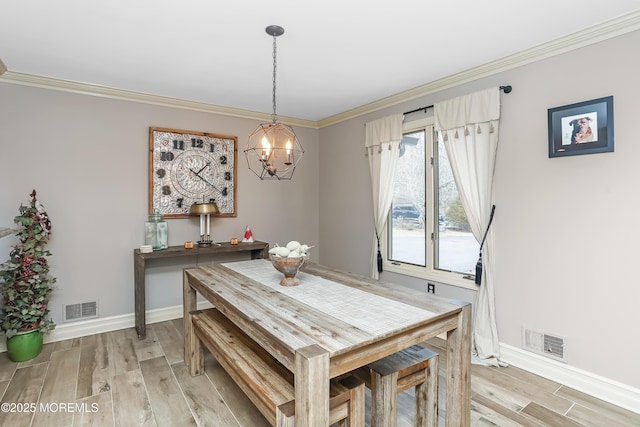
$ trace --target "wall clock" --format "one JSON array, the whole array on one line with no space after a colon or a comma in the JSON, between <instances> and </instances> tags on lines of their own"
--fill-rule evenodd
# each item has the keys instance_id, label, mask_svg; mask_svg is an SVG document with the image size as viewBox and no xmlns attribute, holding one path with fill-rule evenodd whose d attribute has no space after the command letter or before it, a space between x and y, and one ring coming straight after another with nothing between
<instances>
[{"instance_id":1,"label":"wall clock","mask_svg":"<svg viewBox=\"0 0 640 427\"><path fill-rule=\"evenodd\" d=\"M150 127L149 134L149 213L156 211L167 218L185 218L189 216L189 209L193 203L215 201L220 211L216 216L236 216L237 137L207 133L154 127Z\"/></svg>"}]
</instances>

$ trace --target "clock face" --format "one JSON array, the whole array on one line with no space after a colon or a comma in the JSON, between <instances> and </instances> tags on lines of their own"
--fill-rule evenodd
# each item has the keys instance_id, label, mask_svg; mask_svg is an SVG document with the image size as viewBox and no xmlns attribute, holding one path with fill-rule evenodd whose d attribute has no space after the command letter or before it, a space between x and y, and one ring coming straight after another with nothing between
<instances>
[{"instance_id":1,"label":"clock face","mask_svg":"<svg viewBox=\"0 0 640 427\"><path fill-rule=\"evenodd\" d=\"M217 216L236 216L236 183L237 137L161 128L150 128L149 165L149 213L156 211L169 218L188 217L191 204L215 201L220 212Z\"/></svg>"}]
</instances>

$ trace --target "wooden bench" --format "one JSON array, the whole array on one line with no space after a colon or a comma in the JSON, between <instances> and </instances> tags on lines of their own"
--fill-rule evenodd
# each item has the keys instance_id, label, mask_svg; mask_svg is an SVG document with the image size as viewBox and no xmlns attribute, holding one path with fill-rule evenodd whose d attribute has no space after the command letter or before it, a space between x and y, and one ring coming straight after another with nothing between
<instances>
[{"instance_id":1,"label":"wooden bench","mask_svg":"<svg viewBox=\"0 0 640 427\"><path fill-rule=\"evenodd\" d=\"M224 316L215 308L190 313L192 325L191 351L198 353L193 360L200 366L190 366L191 375L204 372L204 358L202 354L205 347L212 353L219 363L272 425L277 427L294 426L295 408L294 378L292 373ZM330 381L329 419L331 424L338 423L339 427L354 426L364 426L365 390L364 381L348 375Z\"/></svg>"},{"instance_id":2,"label":"wooden bench","mask_svg":"<svg viewBox=\"0 0 640 427\"><path fill-rule=\"evenodd\" d=\"M416 419L414 424L418 427L437 427L438 391L438 354L419 345L415 345L369 364L353 372L355 376L364 381L367 387L371 389L371 427L392 427L396 425L397 407L396 402L397 394L415 386Z\"/></svg>"}]
</instances>

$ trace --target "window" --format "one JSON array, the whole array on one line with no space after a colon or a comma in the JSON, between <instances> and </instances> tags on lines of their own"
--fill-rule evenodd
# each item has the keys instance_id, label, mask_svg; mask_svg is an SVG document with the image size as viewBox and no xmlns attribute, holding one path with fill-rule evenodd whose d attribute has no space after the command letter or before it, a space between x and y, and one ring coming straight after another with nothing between
<instances>
[{"instance_id":1,"label":"window","mask_svg":"<svg viewBox=\"0 0 640 427\"><path fill-rule=\"evenodd\" d=\"M392 206L390 211L386 236L385 270L465 287L475 288L473 280L479 249L479 245L471 232L462 206L444 145L434 134L432 117L404 124L404 133L397 166Z\"/></svg>"}]
</instances>

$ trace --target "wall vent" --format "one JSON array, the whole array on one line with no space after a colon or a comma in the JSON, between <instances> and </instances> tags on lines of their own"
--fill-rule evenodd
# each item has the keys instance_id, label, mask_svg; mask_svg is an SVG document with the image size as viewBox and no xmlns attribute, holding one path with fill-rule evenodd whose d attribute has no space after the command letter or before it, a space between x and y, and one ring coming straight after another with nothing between
<instances>
[{"instance_id":1,"label":"wall vent","mask_svg":"<svg viewBox=\"0 0 640 427\"><path fill-rule=\"evenodd\" d=\"M560 337L529 329L523 327L523 347L527 350L555 359L566 363L566 340L564 337Z\"/></svg>"},{"instance_id":2,"label":"wall vent","mask_svg":"<svg viewBox=\"0 0 640 427\"><path fill-rule=\"evenodd\" d=\"M64 319L65 322L72 321L82 320L90 318L94 318L98 316L97 301L93 301L91 302L79 303L75 304L63 305L63 309Z\"/></svg>"}]
</instances>

